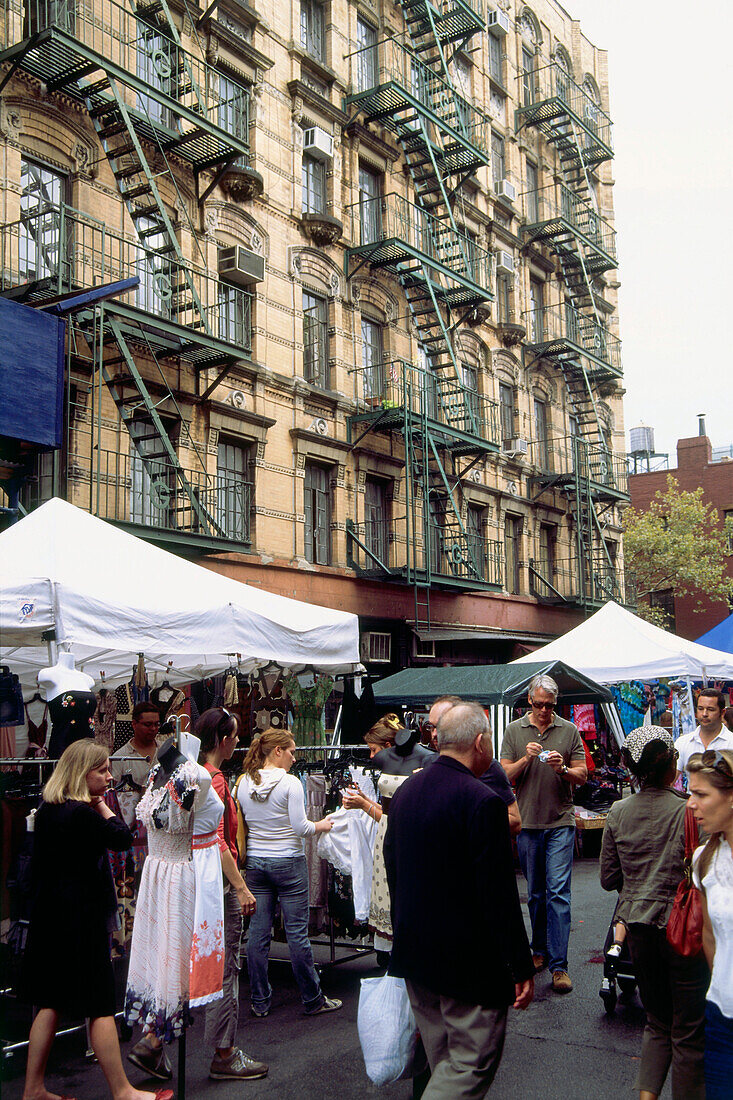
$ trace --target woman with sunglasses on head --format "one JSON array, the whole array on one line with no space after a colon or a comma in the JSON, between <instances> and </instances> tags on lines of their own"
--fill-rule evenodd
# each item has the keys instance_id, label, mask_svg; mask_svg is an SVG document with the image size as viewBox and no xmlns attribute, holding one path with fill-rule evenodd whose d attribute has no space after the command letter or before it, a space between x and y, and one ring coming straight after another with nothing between
<instances>
[{"instance_id":1,"label":"woman with sunglasses on head","mask_svg":"<svg viewBox=\"0 0 733 1100\"><path fill-rule=\"evenodd\" d=\"M23 1100L65 1100L45 1088L45 1070L61 1012L90 1021L91 1044L115 1100L171 1100L173 1093L168 1089L153 1093L136 1089L128 1080L123 1068L114 1016L115 996L109 937L118 912L107 850L124 851L132 845L132 834L122 819L114 815L103 798L112 779L107 748L89 739L80 739L66 748L44 788L42 804L35 815L32 867L32 897L28 939L25 953L21 996L38 1009L29 1036L28 1058Z\"/></svg>"},{"instance_id":2,"label":"woman with sunglasses on head","mask_svg":"<svg viewBox=\"0 0 733 1100\"><path fill-rule=\"evenodd\" d=\"M710 835L707 843L694 853L694 878L703 898L703 947L712 971L705 1012L705 1079L707 1100L730 1100L733 1090L733 750L710 750L690 757L687 766L691 806L703 832Z\"/></svg>"}]
</instances>

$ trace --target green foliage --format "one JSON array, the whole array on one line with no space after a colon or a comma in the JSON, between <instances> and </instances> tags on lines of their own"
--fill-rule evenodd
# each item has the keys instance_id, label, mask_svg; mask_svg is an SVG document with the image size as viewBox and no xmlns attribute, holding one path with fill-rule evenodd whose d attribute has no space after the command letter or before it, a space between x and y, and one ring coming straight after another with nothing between
<instances>
[{"instance_id":1,"label":"green foliage","mask_svg":"<svg viewBox=\"0 0 733 1100\"><path fill-rule=\"evenodd\" d=\"M671 589L677 596L696 597L696 610L700 610L706 601L729 600L733 595L733 582L725 573L733 538L733 522L729 519L722 525L716 508L703 500L703 489L699 488L692 492L680 490L677 480L669 474L666 492L658 491L648 510L644 512L628 509L624 518L624 553L626 571L635 578L639 603L638 614L657 625L667 626L665 613L659 608L649 607L649 596Z\"/></svg>"}]
</instances>

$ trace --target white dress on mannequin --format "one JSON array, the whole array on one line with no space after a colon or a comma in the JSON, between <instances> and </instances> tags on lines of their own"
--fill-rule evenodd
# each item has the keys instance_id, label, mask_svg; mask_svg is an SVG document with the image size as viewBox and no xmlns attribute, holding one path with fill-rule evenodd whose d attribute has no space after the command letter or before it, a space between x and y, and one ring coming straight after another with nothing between
<instances>
[{"instance_id":1,"label":"white dress on mannequin","mask_svg":"<svg viewBox=\"0 0 733 1100\"><path fill-rule=\"evenodd\" d=\"M224 804L212 785L203 805L195 811L193 843L193 859L196 888L194 919L190 968L190 1003L191 1007L203 1005L222 997L224 966L224 921L222 865L216 830L224 812Z\"/></svg>"}]
</instances>

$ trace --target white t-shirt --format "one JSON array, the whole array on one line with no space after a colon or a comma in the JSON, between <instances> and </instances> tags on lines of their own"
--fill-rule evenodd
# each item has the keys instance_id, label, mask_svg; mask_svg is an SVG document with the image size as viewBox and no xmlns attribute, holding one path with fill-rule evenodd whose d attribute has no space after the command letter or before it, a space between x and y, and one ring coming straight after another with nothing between
<instances>
[{"instance_id":1,"label":"white t-shirt","mask_svg":"<svg viewBox=\"0 0 733 1100\"><path fill-rule=\"evenodd\" d=\"M725 1017L733 1020L733 855L726 839L722 837L702 884L715 940L715 952L713 970L707 998L717 1006ZM694 884L700 889L700 884L697 867L703 849L701 845L693 854Z\"/></svg>"},{"instance_id":2,"label":"white t-shirt","mask_svg":"<svg viewBox=\"0 0 733 1100\"><path fill-rule=\"evenodd\" d=\"M719 734L712 740L708 746L704 745L701 739L699 725L693 732L679 737L675 742L675 747L678 753L677 767L680 772L684 772L691 756L697 753L702 753L708 749L728 749L733 750L733 734L723 726Z\"/></svg>"},{"instance_id":3,"label":"white t-shirt","mask_svg":"<svg viewBox=\"0 0 733 1100\"><path fill-rule=\"evenodd\" d=\"M247 774L242 777L238 789L238 799L248 829L247 846L247 855L277 858L304 854L303 838L314 835L315 823L306 819L304 791L300 780L280 768L265 768L260 771L261 783L255 784Z\"/></svg>"}]
</instances>

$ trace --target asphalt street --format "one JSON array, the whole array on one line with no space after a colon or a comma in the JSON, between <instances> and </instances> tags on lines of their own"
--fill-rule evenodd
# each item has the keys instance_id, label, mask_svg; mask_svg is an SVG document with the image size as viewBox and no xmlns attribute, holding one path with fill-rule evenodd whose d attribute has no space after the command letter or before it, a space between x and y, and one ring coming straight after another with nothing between
<instances>
[{"instance_id":1,"label":"asphalt street","mask_svg":"<svg viewBox=\"0 0 733 1100\"><path fill-rule=\"evenodd\" d=\"M497 1100L612 1100L632 1095L644 1017L636 994L607 1018L598 993L602 975L602 948L615 900L600 889L595 858L584 858L575 862L573 885L573 918L569 966L575 987L571 995L559 996L551 991L549 976L544 972L537 981L534 1002L525 1013L511 1012L503 1061L489 1096ZM245 972L241 986L239 1046L271 1065L268 1078L250 1082L212 1082L207 1076L210 1053L203 1048L201 1013L187 1037L187 1099L192 1100L235 1100L238 1096L261 1100L377 1100L410 1100L413 1086L407 1081L376 1089L366 1076L358 1040L356 1022L360 978L377 974L374 954L324 971L322 983L327 994L344 999L342 1011L317 1018L304 1018L289 966L283 963L271 963L271 979L275 993L272 1015L262 1020L250 1018ZM50 1064L48 1087L79 1100L103 1100L108 1093L99 1067L85 1063L82 1038L74 1036L58 1040ZM21 1100L23 1059L16 1058L4 1066L2 1100ZM130 1066L130 1078L136 1085L150 1087L153 1082L142 1082L139 1071ZM667 1100L671 1094L668 1083L661 1097ZM520 894L526 900L523 880L520 875ZM285 945L274 948L282 955Z\"/></svg>"}]
</instances>

